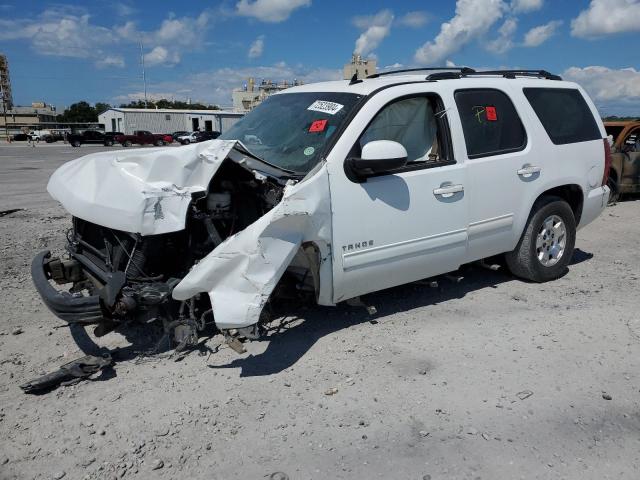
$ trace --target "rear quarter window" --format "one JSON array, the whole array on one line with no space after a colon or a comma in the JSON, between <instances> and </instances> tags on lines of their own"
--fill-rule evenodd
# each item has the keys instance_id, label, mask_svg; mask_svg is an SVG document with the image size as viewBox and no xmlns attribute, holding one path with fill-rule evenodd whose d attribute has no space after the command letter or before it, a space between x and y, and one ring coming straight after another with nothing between
<instances>
[{"instance_id":1,"label":"rear quarter window","mask_svg":"<svg viewBox=\"0 0 640 480\"><path fill-rule=\"evenodd\" d=\"M504 92L493 89L467 89L455 91L455 99L463 129L468 159L478 158L522 150L526 145L526 133L518 114L511 100Z\"/></svg>"},{"instance_id":2,"label":"rear quarter window","mask_svg":"<svg viewBox=\"0 0 640 480\"><path fill-rule=\"evenodd\" d=\"M592 113L580 91L573 89L535 88L524 88L523 92L539 119L553 143L559 145L595 140L601 139L601 133Z\"/></svg>"}]
</instances>

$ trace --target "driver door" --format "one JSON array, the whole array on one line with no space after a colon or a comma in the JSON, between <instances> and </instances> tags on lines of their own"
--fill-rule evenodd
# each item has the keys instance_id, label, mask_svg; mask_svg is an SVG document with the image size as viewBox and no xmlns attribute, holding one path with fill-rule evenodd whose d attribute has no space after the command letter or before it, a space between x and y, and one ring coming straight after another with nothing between
<instances>
[{"instance_id":1,"label":"driver door","mask_svg":"<svg viewBox=\"0 0 640 480\"><path fill-rule=\"evenodd\" d=\"M465 165L454 160L446 111L448 107L438 95L421 92L422 85L406 85L387 89L375 95L365 104L346 130L329 155L328 164L332 208L334 301L338 302L363 294L403 284L457 269L464 260L467 247L467 197L464 190L467 183ZM361 183L351 179L344 162L351 156L358 156L364 144L373 140L392 140L403 144L408 153L408 164L400 169L370 177Z\"/></svg>"}]
</instances>

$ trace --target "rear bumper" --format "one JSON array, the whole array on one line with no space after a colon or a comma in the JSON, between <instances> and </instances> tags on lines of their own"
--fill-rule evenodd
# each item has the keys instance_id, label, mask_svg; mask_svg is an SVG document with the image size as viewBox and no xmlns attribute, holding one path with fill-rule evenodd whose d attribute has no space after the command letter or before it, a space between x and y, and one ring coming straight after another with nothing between
<instances>
[{"instance_id":1,"label":"rear bumper","mask_svg":"<svg viewBox=\"0 0 640 480\"><path fill-rule=\"evenodd\" d=\"M589 224L599 216L606 207L609 198L610 190L608 186L603 186L590 190L584 202L580 222L578 226L579 229Z\"/></svg>"},{"instance_id":2,"label":"rear bumper","mask_svg":"<svg viewBox=\"0 0 640 480\"><path fill-rule=\"evenodd\" d=\"M98 295L88 296L74 296L68 292L62 292L57 290L49 283L50 273L47 266L48 260L51 255L49 251L43 251L34 257L31 267L31 273L33 282L44 303L57 317L69 323L82 324L95 324L99 322L103 319L103 313Z\"/></svg>"}]
</instances>

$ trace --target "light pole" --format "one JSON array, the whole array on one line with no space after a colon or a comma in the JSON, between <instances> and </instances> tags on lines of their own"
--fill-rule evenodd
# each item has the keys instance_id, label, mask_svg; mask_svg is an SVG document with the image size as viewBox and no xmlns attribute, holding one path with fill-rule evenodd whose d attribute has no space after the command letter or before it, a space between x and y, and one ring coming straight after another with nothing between
<instances>
[{"instance_id":1,"label":"light pole","mask_svg":"<svg viewBox=\"0 0 640 480\"><path fill-rule=\"evenodd\" d=\"M5 138L7 142L9 142L9 138L7 121L5 92L0 85L0 96L2 100L3 114L4 120L5 134Z\"/></svg>"}]
</instances>

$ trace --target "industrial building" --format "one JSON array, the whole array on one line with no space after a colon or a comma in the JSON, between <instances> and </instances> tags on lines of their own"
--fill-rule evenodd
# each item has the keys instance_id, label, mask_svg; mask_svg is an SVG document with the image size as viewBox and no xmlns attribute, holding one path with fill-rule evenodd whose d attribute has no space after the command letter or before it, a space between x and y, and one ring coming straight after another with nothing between
<instances>
[{"instance_id":1,"label":"industrial building","mask_svg":"<svg viewBox=\"0 0 640 480\"><path fill-rule=\"evenodd\" d=\"M344 65L343 70L343 78L347 80L351 79L355 73L357 74L357 78L362 79L367 77L367 76L375 74L377 70L377 61L374 59L364 59L358 54L354 53L352 56L351 62Z\"/></svg>"},{"instance_id":2,"label":"industrial building","mask_svg":"<svg viewBox=\"0 0 640 480\"><path fill-rule=\"evenodd\" d=\"M42 102L35 102L30 106L13 106L13 108L1 112L0 119L0 135L4 135L5 130L11 136L16 134L33 130L49 129L57 127L56 117L57 113L55 107L46 104Z\"/></svg>"},{"instance_id":3,"label":"industrial building","mask_svg":"<svg viewBox=\"0 0 640 480\"><path fill-rule=\"evenodd\" d=\"M291 83L284 81L280 83L276 83L269 80L262 80L260 84L256 86L253 78L249 78L247 83L241 89L235 89L232 93L233 107L235 112L241 112L245 113L253 109L268 97L273 94L290 87L301 85L303 83L296 79Z\"/></svg>"},{"instance_id":4,"label":"industrial building","mask_svg":"<svg viewBox=\"0 0 640 480\"><path fill-rule=\"evenodd\" d=\"M192 110L117 108L113 107L98 116L99 123L104 125L105 132L122 132L126 134L131 134L137 130L145 130L155 133L171 133L177 131L218 131L223 133L231 127L244 113L220 110Z\"/></svg>"}]
</instances>

